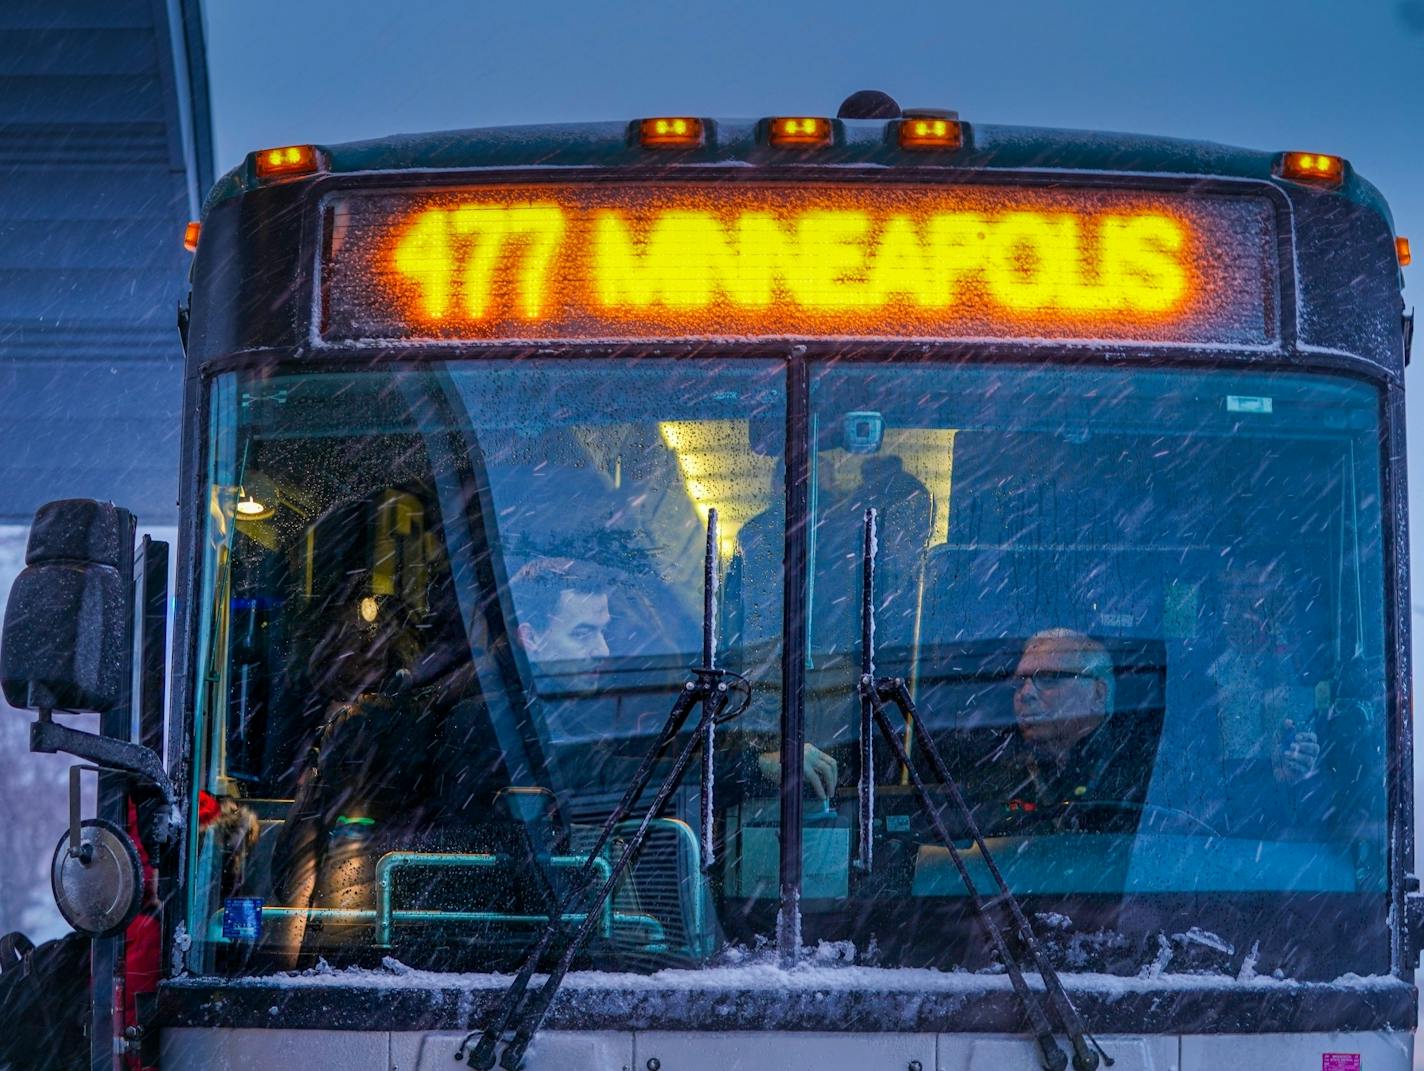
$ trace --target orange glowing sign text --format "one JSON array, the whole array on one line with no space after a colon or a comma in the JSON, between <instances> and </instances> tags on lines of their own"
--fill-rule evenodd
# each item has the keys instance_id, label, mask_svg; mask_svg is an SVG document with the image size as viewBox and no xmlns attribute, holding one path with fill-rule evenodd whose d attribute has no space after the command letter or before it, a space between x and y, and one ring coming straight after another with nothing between
<instances>
[{"instance_id":1,"label":"orange glowing sign text","mask_svg":"<svg viewBox=\"0 0 1424 1071\"><path fill-rule=\"evenodd\" d=\"M666 210L640 226L624 213L606 209L595 214L584 253L596 303L612 312L653 308L701 310L720 304L739 310L768 310L780 299L806 310L849 311L880 308L901 300L923 309L947 309L958 302L985 298L1002 309L1143 315L1171 313L1188 292L1187 229L1182 221L1158 214L1079 216L1014 211L998 216L945 212L919 220L899 215L878 221L864 211L811 210L783 222L768 212L747 211L727 220L696 210ZM500 273L512 280L518 315L537 320L545 309L549 267L568 228L564 212L554 203L505 206L475 204L420 212L403 231L392 253L397 271L418 285L417 315L435 322L452 316L478 320L490 313L493 284ZM970 279L982 280L982 293L963 285Z\"/></svg>"},{"instance_id":2,"label":"orange glowing sign text","mask_svg":"<svg viewBox=\"0 0 1424 1071\"><path fill-rule=\"evenodd\" d=\"M543 310L549 265L564 236L566 222L563 210L553 204L467 204L448 210L430 208L416 214L394 244L393 263L397 272L418 284L418 312L429 321L453 316L479 320L489 312L497 272L506 273L518 295L517 313L527 319L537 319Z\"/></svg>"},{"instance_id":3,"label":"orange glowing sign text","mask_svg":"<svg viewBox=\"0 0 1424 1071\"><path fill-rule=\"evenodd\" d=\"M501 187L422 195L346 198L337 213L326 319L349 337L564 338L771 336L1006 337L1021 331L1042 336L1156 339L1224 319L1263 335L1268 329L1261 264L1268 221L1248 202L1223 200L1223 212L1159 197L1099 192L949 190L920 187L746 188L733 185L615 190L604 187ZM1244 257L1252 225L1261 238ZM1243 256L1222 256L1231 240Z\"/></svg>"}]
</instances>

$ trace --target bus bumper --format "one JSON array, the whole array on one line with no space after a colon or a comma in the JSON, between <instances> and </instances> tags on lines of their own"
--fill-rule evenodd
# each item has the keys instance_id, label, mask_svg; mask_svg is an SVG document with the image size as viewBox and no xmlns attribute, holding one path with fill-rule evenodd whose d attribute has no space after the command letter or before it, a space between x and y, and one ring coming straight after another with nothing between
<instances>
[{"instance_id":1,"label":"bus bumper","mask_svg":"<svg viewBox=\"0 0 1424 1071\"><path fill-rule=\"evenodd\" d=\"M1021 1037L975 1034L712 1031L548 1031L539 1035L526 1056L525 1071L881 1071L1037 1071L1041 1066L1036 1045ZM277 1067L339 1067L346 1071L447 1071L465 1066L454 1059L463 1035L455 1033L232 1028L170 1028L162 1031L160 1071L264 1071ZM1408 1031L1328 1033L1105 1036L1097 1039L1114 1061L1113 1071L1411 1071L1413 1039Z\"/></svg>"}]
</instances>

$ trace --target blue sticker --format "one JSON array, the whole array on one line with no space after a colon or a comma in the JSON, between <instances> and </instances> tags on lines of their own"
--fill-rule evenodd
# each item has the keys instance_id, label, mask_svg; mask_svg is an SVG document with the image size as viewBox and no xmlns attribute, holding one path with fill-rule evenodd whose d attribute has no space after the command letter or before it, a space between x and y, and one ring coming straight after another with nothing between
<instances>
[{"instance_id":1,"label":"blue sticker","mask_svg":"<svg viewBox=\"0 0 1424 1071\"><path fill-rule=\"evenodd\" d=\"M224 901L223 922L223 936L229 940L256 941L261 932L263 900L259 898L229 898Z\"/></svg>"}]
</instances>

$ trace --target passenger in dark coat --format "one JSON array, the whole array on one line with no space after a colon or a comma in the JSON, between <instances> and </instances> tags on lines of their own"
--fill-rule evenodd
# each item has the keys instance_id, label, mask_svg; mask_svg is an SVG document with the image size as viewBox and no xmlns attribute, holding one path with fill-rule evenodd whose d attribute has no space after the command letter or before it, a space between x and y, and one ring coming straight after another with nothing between
<instances>
[{"instance_id":1,"label":"passenger in dark coat","mask_svg":"<svg viewBox=\"0 0 1424 1071\"><path fill-rule=\"evenodd\" d=\"M354 572L324 618L328 627L311 652L307 672L312 684L310 723L317 727L302 757L293 805L279 835L273 858L273 889L280 905L295 907L370 908L374 900L374 861L383 851L408 848L430 820L434 796L435 713L427 690L411 688L411 671L419 652L403 608L394 600L367 595L369 573ZM302 919L293 928L291 952L298 951L306 926Z\"/></svg>"}]
</instances>

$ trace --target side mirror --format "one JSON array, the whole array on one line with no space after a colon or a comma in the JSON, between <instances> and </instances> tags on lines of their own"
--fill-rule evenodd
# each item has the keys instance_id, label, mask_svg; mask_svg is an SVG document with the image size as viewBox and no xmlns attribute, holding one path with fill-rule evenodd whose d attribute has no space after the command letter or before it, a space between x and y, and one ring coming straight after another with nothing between
<instances>
[{"instance_id":1,"label":"side mirror","mask_svg":"<svg viewBox=\"0 0 1424 1071\"><path fill-rule=\"evenodd\" d=\"M131 702L135 611L133 555L135 524L131 513L110 503L73 499L51 502L37 510L26 550L26 565L12 586L0 638L0 688L10 705L39 711L40 718L31 728L31 751L50 753L68 752L106 769L128 772L156 786L171 807L178 801L156 750L127 740L80 731L52 721L53 711L123 712ZM166 818L158 840L167 840L170 834Z\"/></svg>"},{"instance_id":2,"label":"side mirror","mask_svg":"<svg viewBox=\"0 0 1424 1071\"><path fill-rule=\"evenodd\" d=\"M132 551L134 525L132 515L112 504L86 500L62 500L46 504L37 511L29 537L25 567L14 582L6 608L0 648L0 687L10 705L46 712L56 710L103 712L117 707L126 697L132 601L126 569Z\"/></svg>"},{"instance_id":3,"label":"side mirror","mask_svg":"<svg viewBox=\"0 0 1424 1071\"><path fill-rule=\"evenodd\" d=\"M54 898L62 916L78 932L92 938L107 938L122 932L142 908L145 893L144 874L138 849L127 832L112 822L99 818L81 820L80 775L82 771L100 772L96 766L71 766L69 774L69 829L56 846L51 865L51 882Z\"/></svg>"},{"instance_id":4,"label":"side mirror","mask_svg":"<svg viewBox=\"0 0 1424 1071\"><path fill-rule=\"evenodd\" d=\"M144 896L144 877L137 848L127 834L115 825L102 819L92 818L83 821L77 845L67 831L56 847L51 868L52 891L61 914L74 930L92 938L106 938L122 933L141 908Z\"/></svg>"}]
</instances>

